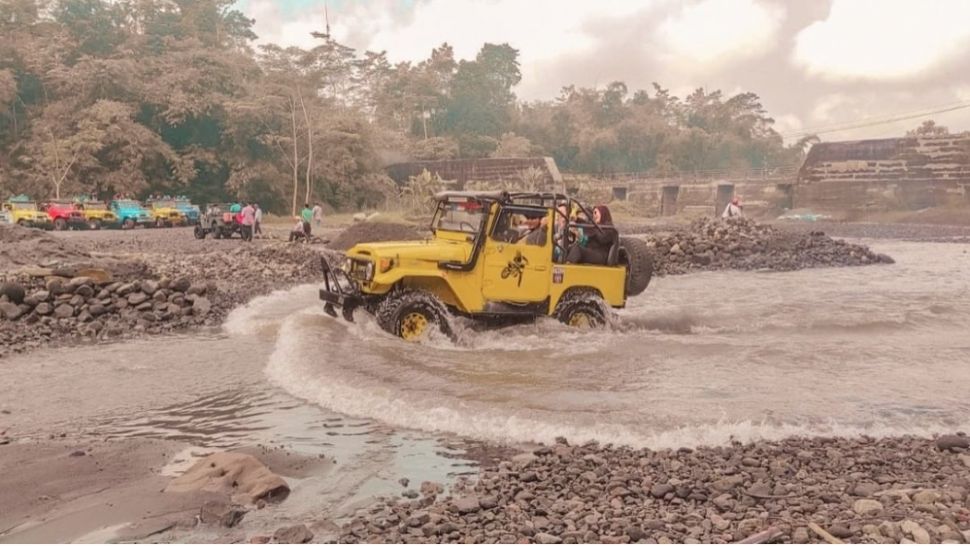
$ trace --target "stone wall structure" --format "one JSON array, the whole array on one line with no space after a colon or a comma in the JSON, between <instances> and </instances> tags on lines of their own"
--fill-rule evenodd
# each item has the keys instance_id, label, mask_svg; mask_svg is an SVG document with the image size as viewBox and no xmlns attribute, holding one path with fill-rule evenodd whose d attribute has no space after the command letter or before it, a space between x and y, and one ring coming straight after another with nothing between
<instances>
[{"instance_id":1,"label":"stone wall structure","mask_svg":"<svg viewBox=\"0 0 970 546\"><path fill-rule=\"evenodd\" d=\"M690 173L672 177L651 177L642 173L560 174L553 158L494 159L423 161L398 164L388 168L389 176L401 183L425 170L456 182L456 187L463 189L468 182L504 182L514 187L524 171L538 169L544 178L545 187L565 191L592 203L629 202L647 217L681 214L704 216L720 214L733 196L741 196L746 216L773 217L792 209L809 209L816 213L850 216L856 213L901 210L917 210L930 207L970 205L970 132L959 135L932 137L914 137L821 143L812 147L802 165L751 171L714 171Z\"/></svg>"},{"instance_id":2,"label":"stone wall structure","mask_svg":"<svg viewBox=\"0 0 970 546\"><path fill-rule=\"evenodd\" d=\"M940 137L915 137L824 143L814 145L798 173L796 184L795 201L801 205L824 211L859 210L917 210L922 208L970 203L970 134Z\"/></svg>"},{"instance_id":3,"label":"stone wall structure","mask_svg":"<svg viewBox=\"0 0 970 546\"><path fill-rule=\"evenodd\" d=\"M515 186L531 169L540 173L542 186L551 189L561 189L563 180L554 159L550 157L533 157L531 158L493 158L423 161L417 161L394 164L387 167L388 176L399 184L403 184L412 176L417 176L426 170L433 175L437 174L441 179L454 182L457 189L464 189L469 182L494 183L505 183Z\"/></svg>"}]
</instances>

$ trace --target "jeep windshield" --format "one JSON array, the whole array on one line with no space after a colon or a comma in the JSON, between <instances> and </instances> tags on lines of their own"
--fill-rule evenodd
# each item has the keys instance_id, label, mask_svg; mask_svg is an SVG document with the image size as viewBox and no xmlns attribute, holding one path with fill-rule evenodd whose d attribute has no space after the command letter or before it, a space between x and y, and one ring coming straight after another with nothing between
<instances>
[{"instance_id":1,"label":"jeep windshield","mask_svg":"<svg viewBox=\"0 0 970 546\"><path fill-rule=\"evenodd\" d=\"M439 202L432 222L432 231L437 232L438 230L458 232L469 234L478 234L484 221L486 209L485 205L477 199L465 197L453 197Z\"/></svg>"},{"instance_id":2,"label":"jeep windshield","mask_svg":"<svg viewBox=\"0 0 970 546\"><path fill-rule=\"evenodd\" d=\"M87 210L107 210L106 204L101 202L86 202L79 205Z\"/></svg>"}]
</instances>

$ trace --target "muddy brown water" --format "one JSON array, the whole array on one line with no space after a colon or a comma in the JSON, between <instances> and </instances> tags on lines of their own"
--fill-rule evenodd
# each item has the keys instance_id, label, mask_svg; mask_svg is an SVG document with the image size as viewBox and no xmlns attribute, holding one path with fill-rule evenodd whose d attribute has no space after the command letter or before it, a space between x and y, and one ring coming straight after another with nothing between
<instances>
[{"instance_id":1,"label":"muddy brown water","mask_svg":"<svg viewBox=\"0 0 970 546\"><path fill-rule=\"evenodd\" d=\"M0 380L0 405L12 413L0 417L18 435L71 431L115 437L136 436L166 437L217 448L251 444L284 445L305 453L324 453L347 462L373 450L397 453L398 468L385 473L386 481L410 471L430 480L468 471L470 464L449 451L449 440L464 437L510 443L554 440L555 436L637 446L672 447L798 435L919 434L970 429L970 245L872 241L873 250L894 256L896 265L789 272L720 272L661 278L619 314L617 324L607 330L577 331L546 319L530 325L486 331L460 321L458 344L436 338L412 346L385 334L365 315L352 325L323 315L312 285L264 296L233 312L222 331L98 346L42 351L7 359Z\"/></svg>"}]
</instances>

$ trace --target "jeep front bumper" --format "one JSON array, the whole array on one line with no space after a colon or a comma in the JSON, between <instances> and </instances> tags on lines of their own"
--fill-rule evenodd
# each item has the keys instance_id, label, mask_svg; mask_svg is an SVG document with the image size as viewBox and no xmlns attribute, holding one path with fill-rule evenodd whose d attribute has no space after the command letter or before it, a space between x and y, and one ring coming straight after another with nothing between
<instances>
[{"instance_id":1,"label":"jeep front bumper","mask_svg":"<svg viewBox=\"0 0 970 546\"><path fill-rule=\"evenodd\" d=\"M337 318L337 308L341 309L343 317L349 321L353 322L353 311L364 303L363 298L357 286L343 270L331 268L325 257L321 257L321 266L324 276L324 287L319 290L319 299L325 302L324 311L331 316Z\"/></svg>"}]
</instances>

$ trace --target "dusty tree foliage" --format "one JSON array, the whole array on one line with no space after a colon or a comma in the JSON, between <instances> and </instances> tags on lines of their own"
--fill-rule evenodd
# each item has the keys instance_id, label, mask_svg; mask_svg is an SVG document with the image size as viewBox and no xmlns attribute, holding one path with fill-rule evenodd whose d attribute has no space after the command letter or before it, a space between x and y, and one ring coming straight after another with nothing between
<instances>
[{"instance_id":1,"label":"dusty tree foliage","mask_svg":"<svg viewBox=\"0 0 970 546\"><path fill-rule=\"evenodd\" d=\"M553 156L562 170L577 172L647 171L664 174L703 169L791 164L804 153L800 145L785 147L756 94L748 92L730 96L700 88L682 100L657 84L652 89L631 91L620 81L598 89L566 87L555 100L522 103L513 92L520 80L519 51L507 44L484 44L473 59L458 59L448 43L433 49L425 60L392 64L384 52L357 51L324 36L308 49L256 44L253 24L227 0L181 2L90 0L10 0L0 3L0 198L23 191L39 198L88 193L186 193L198 201L238 198L257 200L269 211L292 212L308 200L346 209L386 205L401 189L388 187L383 168L390 162L416 159Z\"/></svg>"}]
</instances>

